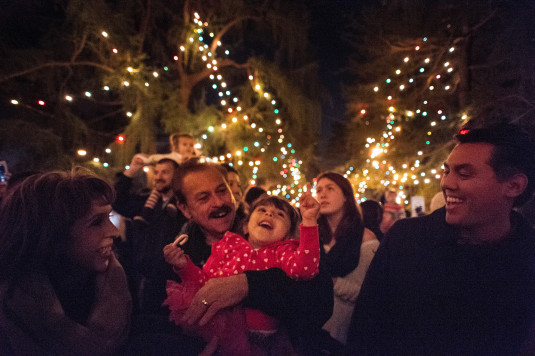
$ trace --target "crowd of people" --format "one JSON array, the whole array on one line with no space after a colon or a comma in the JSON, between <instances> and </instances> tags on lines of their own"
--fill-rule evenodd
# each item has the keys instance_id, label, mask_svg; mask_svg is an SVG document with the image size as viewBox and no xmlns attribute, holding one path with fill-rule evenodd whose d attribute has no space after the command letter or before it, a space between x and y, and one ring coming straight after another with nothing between
<instances>
[{"instance_id":1,"label":"crowd of people","mask_svg":"<svg viewBox=\"0 0 535 356\"><path fill-rule=\"evenodd\" d=\"M316 176L315 196L309 184L301 195L299 208L257 186L242 191L239 174L232 166L207 163L195 156L193 136L175 133L170 139L171 153L159 155L136 154L126 170L118 174L111 184L82 168L29 174L3 187L0 207L0 355L213 355L517 355L535 353L535 234L530 223L516 210L532 198L535 182L535 143L526 132L512 124L487 127L464 127L456 136L457 143L444 163L441 200L437 198L430 214L408 219L394 191L386 191L382 202L370 200L358 204L350 182L341 174L329 171ZM112 210L121 215L125 227L122 235L109 218ZM143 180L145 166L150 165L150 187Z\"/></svg>"}]
</instances>

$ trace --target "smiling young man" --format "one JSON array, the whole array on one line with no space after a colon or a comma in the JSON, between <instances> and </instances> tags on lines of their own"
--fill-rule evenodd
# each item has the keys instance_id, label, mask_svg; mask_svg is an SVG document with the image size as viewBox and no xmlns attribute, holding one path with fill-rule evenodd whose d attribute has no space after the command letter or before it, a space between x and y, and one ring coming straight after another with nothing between
<instances>
[{"instance_id":1,"label":"smiling young man","mask_svg":"<svg viewBox=\"0 0 535 356\"><path fill-rule=\"evenodd\" d=\"M306 355L314 354L314 341L312 337L331 315L333 299L332 282L328 275L321 272L313 279L304 281L296 281L290 278L280 268L271 268L263 271L246 271L242 274L228 277L211 279L198 291L184 317L189 324L198 323L203 326L220 310L241 303L248 307L260 310L279 319L295 342L299 341L304 347ZM222 239L226 231L242 233L236 230L241 224L236 218L234 198L227 182L225 169L218 165L199 162L193 158L183 164L175 182L175 187L180 209L190 220L181 230L189 236L188 242L184 245L184 250L195 264L202 266L210 256L211 244Z\"/></svg>"},{"instance_id":2,"label":"smiling young man","mask_svg":"<svg viewBox=\"0 0 535 356\"><path fill-rule=\"evenodd\" d=\"M138 154L133 157L128 169L117 175L114 185L116 192L116 198L112 205L113 209L127 219L127 231L126 242L119 245L120 253L120 260L126 270L134 297L135 305L134 314L158 314L165 315L166 311L162 306L165 296L165 286L168 279L173 279L175 275L169 265L165 262L162 250L164 246L174 241L186 219L176 206L177 202L172 186L173 179L178 169L178 165L174 160L167 158L160 159L154 167L152 191L146 191L136 192L134 188L134 180L137 175L142 173L145 163L143 158Z\"/></svg>"},{"instance_id":3,"label":"smiling young man","mask_svg":"<svg viewBox=\"0 0 535 356\"><path fill-rule=\"evenodd\" d=\"M532 196L535 180L535 146L527 134L515 126L505 124L486 128L461 130L456 137L458 142L444 163L444 171L441 185L447 205L428 216L398 221L389 231L374 258L358 299L348 340L351 353L380 355L391 354L511 355L532 351L535 317L535 235L530 226L513 208L524 204Z\"/></svg>"}]
</instances>

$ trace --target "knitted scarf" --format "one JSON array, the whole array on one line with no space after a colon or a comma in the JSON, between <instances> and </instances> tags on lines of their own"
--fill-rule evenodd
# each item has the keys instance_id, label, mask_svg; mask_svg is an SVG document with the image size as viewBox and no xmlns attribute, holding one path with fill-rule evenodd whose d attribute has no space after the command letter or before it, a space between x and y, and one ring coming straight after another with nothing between
<instances>
[{"instance_id":1,"label":"knitted scarf","mask_svg":"<svg viewBox=\"0 0 535 356\"><path fill-rule=\"evenodd\" d=\"M129 331L131 304L131 300L124 271L116 259L112 257L106 271L97 275L96 283L95 303L85 326L67 318L48 277L44 274L34 274L22 278L9 294L5 285L0 286L0 350L5 350L7 354L24 355L110 355L117 351L125 342Z\"/></svg>"}]
</instances>

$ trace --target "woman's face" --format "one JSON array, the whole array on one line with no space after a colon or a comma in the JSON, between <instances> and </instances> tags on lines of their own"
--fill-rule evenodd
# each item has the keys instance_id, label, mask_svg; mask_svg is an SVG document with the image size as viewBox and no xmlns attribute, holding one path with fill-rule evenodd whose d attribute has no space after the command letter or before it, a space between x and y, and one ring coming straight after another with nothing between
<instances>
[{"instance_id":1,"label":"woman's face","mask_svg":"<svg viewBox=\"0 0 535 356\"><path fill-rule=\"evenodd\" d=\"M233 172L228 172L227 175L228 184L237 203L241 202L242 200L242 192L240 184L240 180L239 175ZM237 205L238 208L238 203Z\"/></svg>"},{"instance_id":2,"label":"woman's face","mask_svg":"<svg viewBox=\"0 0 535 356\"><path fill-rule=\"evenodd\" d=\"M321 178L318 182L316 187L317 199L320 204L320 213L324 215L329 215L341 213L343 214L343 207L346 200L344 196L341 188L333 181L328 178Z\"/></svg>"},{"instance_id":3,"label":"woman's face","mask_svg":"<svg viewBox=\"0 0 535 356\"><path fill-rule=\"evenodd\" d=\"M111 205L102 202L94 201L88 214L75 222L71 231L72 237L70 251L72 260L86 270L93 272L103 272L107 269L112 253L113 240L118 234L118 230L111 222L109 216L112 210Z\"/></svg>"}]
</instances>

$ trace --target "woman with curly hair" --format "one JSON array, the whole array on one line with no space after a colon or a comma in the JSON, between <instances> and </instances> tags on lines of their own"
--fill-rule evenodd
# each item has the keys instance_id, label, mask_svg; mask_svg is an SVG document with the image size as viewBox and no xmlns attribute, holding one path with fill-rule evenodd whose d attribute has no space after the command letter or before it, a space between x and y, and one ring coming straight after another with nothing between
<instances>
[{"instance_id":1,"label":"woman with curly hair","mask_svg":"<svg viewBox=\"0 0 535 356\"><path fill-rule=\"evenodd\" d=\"M124 271L112 252L113 240L119 233L109 219L114 194L112 189L105 181L79 169L68 172L51 172L32 175L11 189L0 208L0 305L0 349L7 354L22 355L48 354L53 355L102 355L115 354L125 342L129 331L131 300Z\"/></svg>"}]
</instances>

